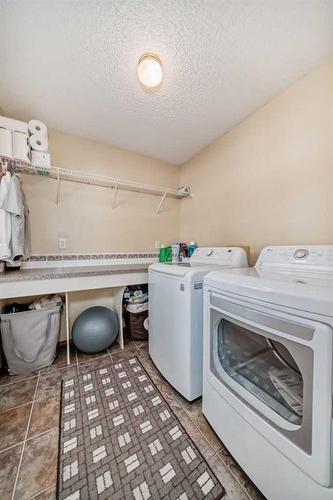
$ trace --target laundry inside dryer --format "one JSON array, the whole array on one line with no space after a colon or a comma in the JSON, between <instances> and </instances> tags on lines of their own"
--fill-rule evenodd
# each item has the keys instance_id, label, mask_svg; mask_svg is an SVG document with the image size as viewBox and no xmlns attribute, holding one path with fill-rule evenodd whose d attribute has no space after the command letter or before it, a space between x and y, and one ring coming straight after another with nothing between
<instances>
[{"instance_id":1,"label":"laundry inside dryer","mask_svg":"<svg viewBox=\"0 0 333 500\"><path fill-rule=\"evenodd\" d=\"M294 359L286 347L280 342L267 338L222 318L217 328L218 344L218 356L223 370L232 378L285 419L297 425L301 425L303 413L303 379L300 371Z\"/></svg>"}]
</instances>

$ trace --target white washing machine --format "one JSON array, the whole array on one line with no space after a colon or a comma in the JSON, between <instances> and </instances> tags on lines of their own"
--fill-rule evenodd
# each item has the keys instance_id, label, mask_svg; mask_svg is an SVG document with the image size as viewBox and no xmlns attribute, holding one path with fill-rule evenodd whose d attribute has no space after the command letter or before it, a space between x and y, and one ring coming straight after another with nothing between
<instances>
[{"instance_id":1,"label":"white washing machine","mask_svg":"<svg viewBox=\"0 0 333 500\"><path fill-rule=\"evenodd\" d=\"M263 249L254 268L208 273L204 282L204 358L203 381L203 412L230 452L266 497L270 500L332 500L332 384L333 274L333 246L274 246Z\"/></svg>"},{"instance_id":2,"label":"white washing machine","mask_svg":"<svg viewBox=\"0 0 333 500\"><path fill-rule=\"evenodd\" d=\"M152 264L149 269L149 353L157 368L176 390L180 392L187 400L191 401L201 396L202 390L202 287L204 275L213 269L221 268L242 267L247 266L247 257L244 249L227 247L229 248L197 248L188 262L183 264L159 263Z\"/></svg>"}]
</instances>

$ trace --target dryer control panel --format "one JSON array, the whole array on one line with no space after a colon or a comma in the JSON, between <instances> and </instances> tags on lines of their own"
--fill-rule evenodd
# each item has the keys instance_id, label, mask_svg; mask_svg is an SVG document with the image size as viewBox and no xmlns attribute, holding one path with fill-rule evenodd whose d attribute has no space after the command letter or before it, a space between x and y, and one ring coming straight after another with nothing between
<instances>
[{"instance_id":1,"label":"dryer control panel","mask_svg":"<svg viewBox=\"0 0 333 500\"><path fill-rule=\"evenodd\" d=\"M299 269L311 271L324 271L333 272L333 245L302 245L298 246L273 246L265 247L261 252L259 256L255 267L263 269L290 270L295 270Z\"/></svg>"}]
</instances>

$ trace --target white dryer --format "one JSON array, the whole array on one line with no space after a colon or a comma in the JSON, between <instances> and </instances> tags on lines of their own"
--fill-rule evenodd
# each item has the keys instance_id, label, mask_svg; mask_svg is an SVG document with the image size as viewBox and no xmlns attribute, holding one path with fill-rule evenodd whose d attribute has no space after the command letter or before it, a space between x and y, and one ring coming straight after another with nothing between
<instances>
[{"instance_id":1,"label":"white dryer","mask_svg":"<svg viewBox=\"0 0 333 500\"><path fill-rule=\"evenodd\" d=\"M270 500L333 500L332 478L332 387L333 373L332 369L333 295L333 246L272 246L262 250L255 268L212 272L206 275L204 285L204 358L203 381L203 412L228 449L265 496Z\"/></svg>"},{"instance_id":2,"label":"white dryer","mask_svg":"<svg viewBox=\"0 0 333 500\"><path fill-rule=\"evenodd\" d=\"M202 395L202 288L204 275L213 269L247 266L247 257L244 249L229 247L227 248L197 248L187 263L174 264L170 263L154 263L149 268L149 353L157 368L176 390L180 392L187 400L192 401Z\"/></svg>"}]
</instances>

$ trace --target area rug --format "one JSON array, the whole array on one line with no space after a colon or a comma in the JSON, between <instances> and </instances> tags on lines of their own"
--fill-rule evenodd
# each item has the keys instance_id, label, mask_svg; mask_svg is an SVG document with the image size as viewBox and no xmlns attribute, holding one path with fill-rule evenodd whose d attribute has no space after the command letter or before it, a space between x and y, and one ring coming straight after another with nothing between
<instances>
[{"instance_id":1,"label":"area rug","mask_svg":"<svg viewBox=\"0 0 333 500\"><path fill-rule=\"evenodd\" d=\"M59 458L57 496L58 500L125 500L156 500L160 499L185 500L199 499L216 500L222 498L225 492L212 471L144 369L138 359L134 358L107 365L96 370L63 380L59 446Z\"/></svg>"}]
</instances>

